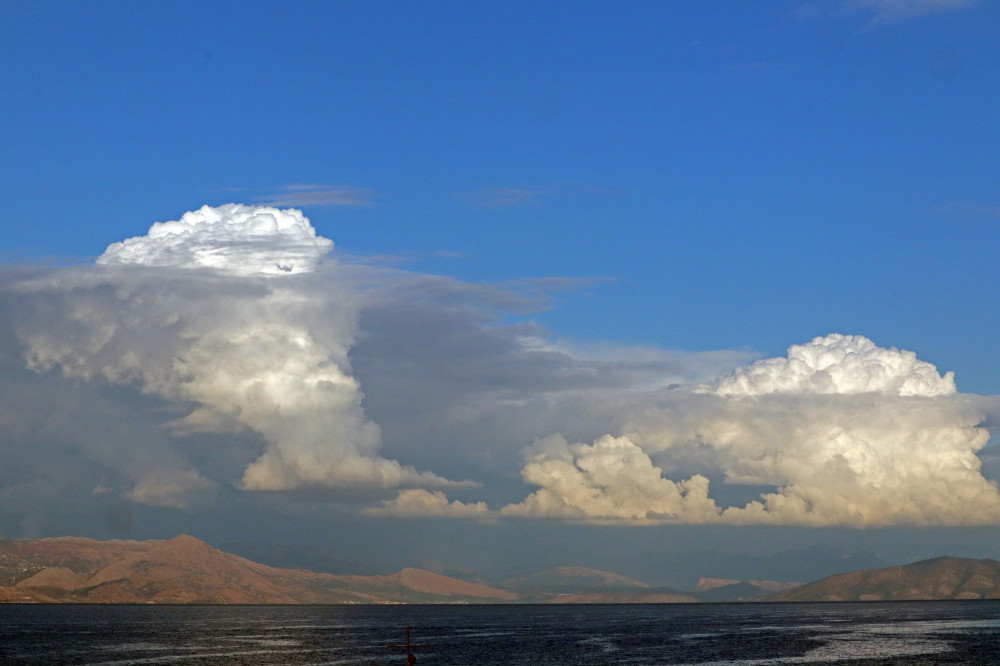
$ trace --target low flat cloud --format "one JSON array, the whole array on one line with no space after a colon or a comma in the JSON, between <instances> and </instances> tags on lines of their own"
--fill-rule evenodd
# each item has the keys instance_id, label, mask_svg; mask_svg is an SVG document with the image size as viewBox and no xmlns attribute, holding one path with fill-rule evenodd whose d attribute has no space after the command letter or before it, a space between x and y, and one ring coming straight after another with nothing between
<instances>
[{"instance_id":1,"label":"low flat cloud","mask_svg":"<svg viewBox=\"0 0 1000 666\"><path fill-rule=\"evenodd\" d=\"M204 475L173 446L169 434L149 424L138 410L120 403L99 391L82 389L50 373L29 372L21 362L0 353L0 429L4 462L0 475L0 507L9 512L13 506L27 524L43 523L45 512L68 510L82 498L105 493L153 506L187 509L208 504L220 489L219 485Z\"/></svg>"}]
</instances>

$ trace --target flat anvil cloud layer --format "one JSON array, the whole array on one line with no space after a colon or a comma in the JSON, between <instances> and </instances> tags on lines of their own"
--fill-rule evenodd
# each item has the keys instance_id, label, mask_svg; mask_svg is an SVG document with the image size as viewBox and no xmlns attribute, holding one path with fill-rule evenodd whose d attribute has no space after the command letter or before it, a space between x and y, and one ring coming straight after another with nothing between
<instances>
[{"instance_id":1,"label":"flat anvil cloud layer","mask_svg":"<svg viewBox=\"0 0 1000 666\"><path fill-rule=\"evenodd\" d=\"M18 288L38 310L21 321L18 332L25 344L29 367L41 371L57 367L70 378L138 386L143 392L196 408L171 426L180 433L250 429L263 436L267 448L245 470L239 485L247 490L281 490L321 486L399 487L403 485L450 486L446 480L378 456L381 440L378 426L364 417L359 384L351 374L348 358L359 316L356 299L341 290L317 287L308 274L334 245L316 233L299 211L231 204L185 214L179 221L154 224L148 235L113 244L98 260L106 270L63 274L56 280L29 281ZM158 488L175 487L178 494L201 481L196 470L182 470L175 479L139 478L130 498L169 506L183 503ZM56 323L42 313L58 313Z\"/></svg>"},{"instance_id":2,"label":"flat anvil cloud layer","mask_svg":"<svg viewBox=\"0 0 1000 666\"><path fill-rule=\"evenodd\" d=\"M602 436L591 445L569 443L557 436L542 440L529 450L523 473L525 481L540 488L523 502L503 508L503 513L599 521L874 526L894 524L991 524L1000 520L1000 496L995 485L983 477L976 453L989 441L987 430L977 427L985 418L957 394L951 373L941 376L933 365L918 360L912 352L880 348L862 336L831 335L789 348L788 357L762 360L693 390L667 392L657 406L632 418L625 437ZM776 491L742 507L719 508L709 494L708 479L699 473L679 482L667 479L654 457L678 467L700 466L734 483L776 486Z\"/></svg>"}]
</instances>

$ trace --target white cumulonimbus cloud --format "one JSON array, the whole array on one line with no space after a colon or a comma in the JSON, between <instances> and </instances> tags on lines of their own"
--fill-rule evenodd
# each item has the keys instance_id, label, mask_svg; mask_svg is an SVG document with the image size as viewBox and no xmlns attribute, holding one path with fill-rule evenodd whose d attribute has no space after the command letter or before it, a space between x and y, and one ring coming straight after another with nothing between
<instances>
[{"instance_id":1,"label":"white cumulonimbus cloud","mask_svg":"<svg viewBox=\"0 0 1000 666\"><path fill-rule=\"evenodd\" d=\"M666 391L656 405L631 417L624 437L601 437L591 445L569 444L559 436L541 441L528 451L522 475L527 483L540 487L523 502L503 508L505 514L593 521L874 526L895 524L936 525L991 524L1000 521L1000 497L995 484L982 476L977 452L989 441L988 431L979 427L985 416L956 390L952 373L941 375L933 365L917 359L912 352L881 348L863 336L831 335L791 347L786 357L762 360L691 390ZM675 469L699 468L730 483L775 487L747 505L718 508L708 493L708 479L698 473L674 483L653 460L662 459Z\"/></svg>"},{"instance_id":2,"label":"white cumulonimbus cloud","mask_svg":"<svg viewBox=\"0 0 1000 666\"><path fill-rule=\"evenodd\" d=\"M226 204L218 207L204 206L198 210L185 213L180 220L154 223L146 235L111 244L96 262L103 265L133 265L194 268L202 267L239 275L300 273L313 271L320 260L333 249L333 242L317 234L307 218L298 210L236 204Z\"/></svg>"},{"instance_id":3,"label":"white cumulonimbus cloud","mask_svg":"<svg viewBox=\"0 0 1000 666\"><path fill-rule=\"evenodd\" d=\"M547 332L531 325L496 326L507 314L530 312L535 300L493 287L328 260L333 242L319 236L300 211L233 204L186 213L180 220L154 224L147 235L110 245L96 266L12 271L0 287L0 361L17 370L2 382L34 409L0 405L11 444L27 461L25 482L5 492L36 493L69 477L48 475L35 452L67 449L99 492L158 506L187 507L203 504L225 481L251 491L326 488L396 489L397 496L365 511L369 515L424 516L480 520L540 518L587 522L843 526L995 524L1000 521L1000 493L981 471L979 453L990 437L983 423L1000 411L995 398L958 394L953 377L907 351L880 347L863 336L828 335L709 380L724 369L751 361L749 351L687 355L635 348L577 349L549 341ZM483 502L450 500L441 489L465 485L396 461L405 457L422 468L474 469L502 484L517 467L532 490L523 500L492 509ZM72 405L55 424L33 396L53 388ZM136 437L150 421L165 423L175 436ZM98 390L126 385L155 398L133 415L136 392ZM129 415L117 428L105 427L94 406L110 421ZM722 484L745 487L741 492L711 493ZM536 442L517 459L517 448L548 432ZM363 408L360 376L371 395Z\"/></svg>"},{"instance_id":4,"label":"white cumulonimbus cloud","mask_svg":"<svg viewBox=\"0 0 1000 666\"><path fill-rule=\"evenodd\" d=\"M424 518L459 518L490 522L494 521L494 516L485 502L467 503L456 500L449 501L444 492L439 490L427 490L420 487L400 490L396 498L382 502L380 506L365 509L363 513L373 516L382 516Z\"/></svg>"},{"instance_id":5,"label":"white cumulonimbus cloud","mask_svg":"<svg viewBox=\"0 0 1000 666\"><path fill-rule=\"evenodd\" d=\"M102 268L69 272L22 282L16 288L31 306L16 327L30 367L39 371L57 368L70 378L132 386L177 405L189 405L189 414L169 424L177 433L253 430L264 439L263 452L245 468L237 484L247 490L283 490L310 487L446 487L454 483L380 456L380 428L365 417L359 383L352 375L348 356L358 324L359 306L352 291L310 278L334 243L316 234L308 220L297 210L229 204L187 213L180 220L154 224L147 235L112 244L97 261ZM192 481L190 469L175 479L140 479L131 495L139 500Z\"/></svg>"},{"instance_id":6,"label":"white cumulonimbus cloud","mask_svg":"<svg viewBox=\"0 0 1000 666\"><path fill-rule=\"evenodd\" d=\"M590 444L570 444L559 434L538 441L526 451L528 461L522 472L525 482L542 487L521 503L506 506L500 512L506 515L529 517L564 517L579 519L638 522L703 522L715 520L720 510L708 495L709 483L706 477L696 474L685 480L675 482L663 477L662 470L654 465L649 456L628 438L605 435Z\"/></svg>"}]
</instances>

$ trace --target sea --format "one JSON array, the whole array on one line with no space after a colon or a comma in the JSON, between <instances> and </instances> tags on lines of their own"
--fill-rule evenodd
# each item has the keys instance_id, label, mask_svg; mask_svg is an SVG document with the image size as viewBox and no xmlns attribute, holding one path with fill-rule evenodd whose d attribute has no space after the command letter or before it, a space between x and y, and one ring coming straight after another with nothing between
<instances>
[{"instance_id":1,"label":"sea","mask_svg":"<svg viewBox=\"0 0 1000 666\"><path fill-rule=\"evenodd\" d=\"M795 664L874 665L1000 664L1000 601L932 602L777 604L553 605L243 606L31 605L0 605L0 664L77 664L100 665L160 664L247 665L407 665L407 627L411 627L411 651L420 666L529 665L563 666L658 665L751 666Z\"/></svg>"}]
</instances>

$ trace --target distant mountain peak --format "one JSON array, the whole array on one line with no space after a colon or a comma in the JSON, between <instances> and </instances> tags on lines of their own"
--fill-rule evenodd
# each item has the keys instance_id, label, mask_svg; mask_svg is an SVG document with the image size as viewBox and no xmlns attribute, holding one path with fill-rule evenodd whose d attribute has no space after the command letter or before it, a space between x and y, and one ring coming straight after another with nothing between
<instances>
[{"instance_id":1,"label":"distant mountain peak","mask_svg":"<svg viewBox=\"0 0 1000 666\"><path fill-rule=\"evenodd\" d=\"M153 546L153 551L183 553L194 555L200 555L221 553L205 542L195 537L186 534L182 534Z\"/></svg>"}]
</instances>

